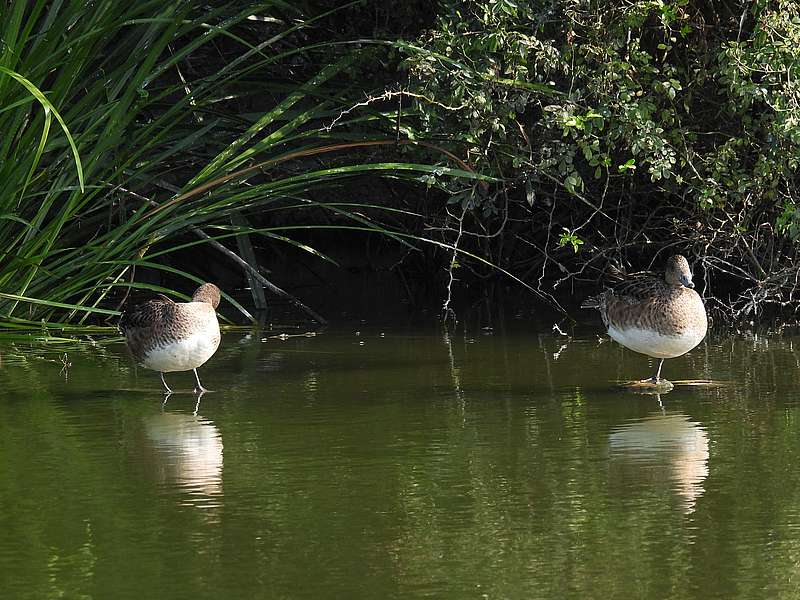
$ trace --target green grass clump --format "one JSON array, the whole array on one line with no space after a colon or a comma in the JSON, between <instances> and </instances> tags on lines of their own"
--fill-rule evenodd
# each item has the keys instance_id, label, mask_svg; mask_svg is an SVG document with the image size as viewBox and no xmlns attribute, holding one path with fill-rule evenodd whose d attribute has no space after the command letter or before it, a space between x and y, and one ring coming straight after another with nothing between
<instances>
[{"instance_id":1,"label":"green grass clump","mask_svg":"<svg viewBox=\"0 0 800 600\"><path fill-rule=\"evenodd\" d=\"M323 126L342 116L341 90L347 86L346 72L357 56L348 44L310 42L301 34L327 15L308 17L283 2L226 3L98 0L92 3L12 0L0 6L0 147L0 321L9 324L98 322L117 313L110 292L128 286L167 290L134 282L130 270L137 265L166 271L170 276L198 281L187 269L170 266L164 256L187 246L187 237L201 228L216 240L250 233L315 251L291 238L291 229L282 226L251 228L247 217L273 210L328 210L355 228L388 232L368 217L357 203L314 202L309 194L367 171L417 177L431 173L432 166L410 163L347 163L292 170L285 165L319 154L378 143L353 134L347 123L369 123L374 132L391 119L375 111L366 116L347 113L339 122L350 135L346 143ZM466 169L437 169L437 176L477 177ZM288 66L299 60L303 67L298 73Z\"/></svg>"}]
</instances>

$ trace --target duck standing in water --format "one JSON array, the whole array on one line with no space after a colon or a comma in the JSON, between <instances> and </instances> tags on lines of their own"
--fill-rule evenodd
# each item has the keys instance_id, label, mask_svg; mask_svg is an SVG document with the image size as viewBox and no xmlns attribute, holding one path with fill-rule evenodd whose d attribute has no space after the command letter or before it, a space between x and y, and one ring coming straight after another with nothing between
<instances>
[{"instance_id":1,"label":"duck standing in water","mask_svg":"<svg viewBox=\"0 0 800 600\"><path fill-rule=\"evenodd\" d=\"M660 360L656 374L649 381L658 385L664 359L681 356L697 346L706 335L708 324L705 307L701 298L695 290L688 261L682 255L673 255L667 262L663 279L649 273L630 274L616 273L619 281L597 296L589 298L582 303L582 308L595 308L599 310L610 337L627 348Z\"/></svg>"},{"instance_id":2,"label":"duck standing in water","mask_svg":"<svg viewBox=\"0 0 800 600\"><path fill-rule=\"evenodd\" d=\"M126 339L127 345L137 362L145 367L159 372L167 393L173 393L164 379L164 372L193 370L196 381L195 394L207 391L200 382L196 369L207 361L216 351L220 342L220 330L215 310L220 303L220 290L215 284L203 283L194 293L191 302L177 303L164 296L157 298L123 311L119 326Z\"/></svg>"}]
</instances>

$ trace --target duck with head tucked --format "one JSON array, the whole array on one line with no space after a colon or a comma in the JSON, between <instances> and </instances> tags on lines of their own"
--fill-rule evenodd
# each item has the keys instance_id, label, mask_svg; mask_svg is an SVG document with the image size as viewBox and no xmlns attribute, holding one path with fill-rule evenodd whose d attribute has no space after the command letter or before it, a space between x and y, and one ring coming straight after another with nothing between
<instances>
[{"instance_id":1,"label":"duck with head tucked","mask_svg":"<svg viewBox=\"0 0 800 600\"><path fill-rule=\"evenodd\" d=\"M660 359L657 371L653 377L647 381L657 384L663 381L660 376L664 359L678 357L688 352L699 344L706 335L708 324L705 307L701 298L695 290L688 261L681 255L674 255L668 259L663 279L650 273L625 274L620 272L615 273L617 281L602 293L583 302L581 308L595 308L599 310L610 337L622 345L637 352Z\"/></svg>"},{"instance_id":2,"label":"duck with head tucked","mask_svg":"<svg viewBox=\"0 0 800 600\"><path fill-rule=\"evenodd\" d=\"M147 368L158 371L167 394L173 393L164 379L164 372L193 370L196 381L195 394L208 391L201 384L196 369L207 361L216 351L220 342L220 331L216 313L220 300L220 290L215 284L205 283L194 292L191 302L177 303L164 296L157 298L123 311L119 326L126 339L127 345L137 362Z\"/></svg>"}]
</instances>

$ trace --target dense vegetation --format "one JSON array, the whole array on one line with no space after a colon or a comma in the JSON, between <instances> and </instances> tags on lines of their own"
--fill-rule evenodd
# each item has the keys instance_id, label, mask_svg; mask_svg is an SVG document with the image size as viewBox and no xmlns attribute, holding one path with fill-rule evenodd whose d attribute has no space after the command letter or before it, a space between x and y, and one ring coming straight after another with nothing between
<instances>
[{"instance_id":1,"label":"dense vegetation","mask_svg":"<svg viewBox=\"0 0 800 600\"><path fill-rule=\"evenodd\" d=\"M476 169L502 179L499 185L476 187L458 198L476 232L496 234L485 252L514 272L535 273L546 289L576 278L595 278L610 260L636 265L651 262L655 268L674 250L694 258L712 305L741 318L775 305L795 310L798 277L800 121L800 4L789 0L724 3L685 0L613 2L478 0L467 2L441 1L437 24L408 50L411 79L426 130L462 143Z\"/></svg>"},{"instance_id":2,"label":"dense vegetation","mask_svg":"<svg viewBox=\"0 0 800 600\"><path fill-rule=\"evenodd\" d=\"M42 320L84 322L88 315L113 314L126 297L117 291L130 287L163 288L134 278L134 268L167 271L167 286L188 289L182 278L198 281L203 260L175 264L169 256L193 244L216 244L239 273L243 255L253 255L250 234L315 251L290 236L295 227L329 226L318 213L334 213L340 230L381 230L345 194L331 195L343 178L370 171L405 175L450 169L412 163L346 160L322 164L299 160L366 144L379 145L389 142L357 134L332 132L328 126L348 105L343 99L356 84L353 74L360 57L353 45L325 33L332 11L318 11L310 17L283 2L221 3L216 8L197 1L120 3L110 0L92 3L26 2L5 3L1 16L0 128L5 134L0 145L0 235L4 245L0 272L1 313L7 323L26 325ZM372 134L383 115L373 112L339 117L342 128L354 120ZM249 269L254 284L282 293L255 268ZM282 221L280 213L311 214L299 223ZM322 187L328 190L325 203L315 200L313 191ZM237 254L224 245L235 238L239 245ZM454 174L472 178L455 164ZM261 225L249 222L252 215L258 215Z\"/></svg>"},{"instance_id":3,"label":"dense vegetation","mask_svg":"<svg viewBox=\"0 0 800 600\"><path fill-rule=\"evenodd\" d=\"M681 251L693 260L712 308L749 319L775 307L793 313L799 270L800 215L797 168L800 157L800 8L791 0L720 4L685 0L613 2L479 0L406 3L402 7L371 3L196 2L70 3L19 0L0 6L0 240L0 314L5 324L96 321L117 311L130 287L187 289L202 276L180 258L198 243L250 279L257 308L264 292L287 295L259 269L251 238L298 248L326 261L312 233L334 229L341 245L372 231L423 251L427 272L414 272L435 282L445 303L467 284L517 279L553 305L578 282L596 282L608 262L657 268L668 252ZM420 204L398 204L385 194L354 194L366 177L381 177L384 188L417 186ZM154 284L156 271L169 283ZM292 298L311 317L322 318Z\"/></svg>"}]
</instances>

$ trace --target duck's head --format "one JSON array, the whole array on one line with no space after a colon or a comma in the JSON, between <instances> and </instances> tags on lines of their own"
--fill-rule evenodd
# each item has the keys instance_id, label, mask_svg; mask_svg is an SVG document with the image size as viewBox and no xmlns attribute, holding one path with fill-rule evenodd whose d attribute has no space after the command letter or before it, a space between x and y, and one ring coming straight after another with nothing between
<instances>
[{"instance_id":1,"label":"duck's head","mask_svg":"<svg viewBox=\"0 0 800 600\"><path fill-rule=\"evenodd\" d=\"M193 302L206 302L212 305L215 310L219 305L221 296L220 289L215 285L211 283L203 283L194 293L192 299Z\"/></svg>"},{"instance_id":2,"label":"duck's head","mask_svg":"<svg viewBox=\"0 0 800 600\"><path fill-rule=\"evenodd\" d=\"M683 255L672 255L667 262L665 273L665 279L667 283L673 286L683 286L694 290L694 284L692 279L692 275L688 261Z\"/></svg>"}]
</instances>

